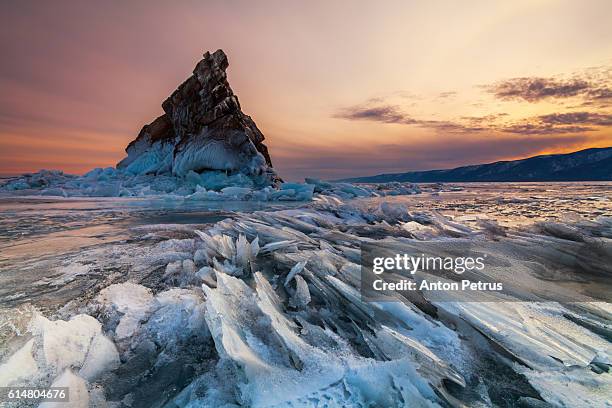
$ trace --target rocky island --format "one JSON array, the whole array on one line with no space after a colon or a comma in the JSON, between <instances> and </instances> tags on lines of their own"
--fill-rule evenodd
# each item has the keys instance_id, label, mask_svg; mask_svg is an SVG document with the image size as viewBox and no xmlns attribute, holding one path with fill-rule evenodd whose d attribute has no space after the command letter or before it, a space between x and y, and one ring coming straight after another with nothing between
<instances>
[{"instance_id":1,"label":"rocky island","mask_svg":"<svg viewBox=\"0 0 612 408\"><path fill-rule=\"evenodd\" d=\"M17 191L22 195L116 197L160 196L199 201L309 201L317 193L338 198L346 198L413 194L420 191L413 183L394 183L356 186L349 183L329 183L307 178L305 183L284 183L275 170L267 147L263 142L265 137L251 117L242 112L240 104L227 79L228 58L221 49L211 53L207 51L196 65L191 76L179 86L162 104L164 113L142 128L137 137L128 144L126 149L127 156L114 167L96 168L81 176L66 174L58 170L45 170L9 179L0 184L0 192L11 194Z\"/></svg>"},{"instance_id":2,"label":"rocky island","mask_svg":"<svg viewBox=\"0 0 612 408\"><path fill-rule=\"evenodd\" d=\"M190 171L201 172L212 170L221 170L231 172L241 172L250 176L258 177L260 184L272 184L279 180L272 168L271 159L264 141L264 136L250 116L243 113L237 97L233 92L228 82L226 70L229 64L226 54L220 49L212 53L206 52L195 68L192 75L175 90L162 104L164 114L142 128L137 138L130 143L126 149L128 156L117 165L117 169L134 174L169 174L184 176Z\"/></svg>"}]
</instances>

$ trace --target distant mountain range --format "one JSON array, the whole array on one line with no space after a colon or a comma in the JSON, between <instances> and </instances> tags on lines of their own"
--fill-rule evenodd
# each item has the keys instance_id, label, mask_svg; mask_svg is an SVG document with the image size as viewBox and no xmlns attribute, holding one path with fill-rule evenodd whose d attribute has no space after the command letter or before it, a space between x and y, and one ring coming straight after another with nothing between
<instances>
[{"instance_id":1,"label":"distant mountain range","mask_svg":"<svg viewBox=\"0 0 612 408\"><path fill-rule=\"evenodd\" d=\"M519 160L507 161L501 161L485 164L464 166L452 169L408 172L351 178L342 180L352 182L390 182L394 181L403 182L505 182L534 181L612 181L612 147L606 148L592 148L566 154L542 155Z\"/></svg>"}]
</instances>

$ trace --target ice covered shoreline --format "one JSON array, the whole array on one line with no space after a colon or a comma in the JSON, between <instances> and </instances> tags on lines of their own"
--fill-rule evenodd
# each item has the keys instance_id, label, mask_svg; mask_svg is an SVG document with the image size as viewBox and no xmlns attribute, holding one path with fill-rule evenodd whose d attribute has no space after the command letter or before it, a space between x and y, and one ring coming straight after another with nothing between
<instances>
[{"instance_id":1,"label":"ice covered shoreline","mask_svg":"<svg viewBox=\"0 0 612 408\"><path fill-rule=\"evenodd\" d=\"M416 211L382 198L375 206L322 195L313 202L293 209L236 213L224 220L198 227L178 224L155 224L133 227L133 238L104 249L90 248L72 257L58 283L87 276L104 282L46 317L24 304L5 313L15 331L3 347L1 372L12 373L0 379L2 384L70 384L75 390L75 406L300 406L377 405L392 406L512 406L541 406L546 401L554 406L605 406L610 386L610 339L606 337L612 314L609 304L464 303L436 304L426 300L385 303L362 302L358 291L360 242L373 241L396 245L409 240L506 240L529 243L547 257L554 255L545 248L560 244L571 246L582 240L612 238L612 225L608 216L563 223L534 224L518 228L505 228L487 220L460 221L427 211Z\"/></svg>"},{"instance_id":2,"label":"ice covered shoreline","mask_svg":"<svg viewBox=\"0 0 612 408\"><path fill-rule=\"evenodd\" d=\"M289 182L279 183L278 188L266 185L265 180L260 180L254 176L248 176L239 172L234 174L223 171L208 171L200 174L190 170L185 176L143 174L135 175L112 167L95 169L81 176L66 174L56 170L42 170L36 173L9 178L0 185L0 191L6 194L69 197L172 197L203 201L310 201L315 193L341 199L347 199L357 197L375 197L379 196L416 194L421 191L417 185L410 183L392 183L361 185L355 185L348 183L331 183L315 179L306 179L306 183L293 183Z\"/></svg>"}]
</instances>

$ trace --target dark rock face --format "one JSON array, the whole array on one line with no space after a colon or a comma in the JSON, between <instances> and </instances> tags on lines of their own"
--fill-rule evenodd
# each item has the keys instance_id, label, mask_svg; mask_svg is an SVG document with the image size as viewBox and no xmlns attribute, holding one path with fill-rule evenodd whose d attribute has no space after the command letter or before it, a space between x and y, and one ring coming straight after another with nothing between
<instances>
[{"instance_id":1,"label":"dark rock face","mask_svg":"<svg viewBox=\"0 0 612 408\"><path fill-rule=\"evenodd\" d=\"M202 60L198 62L191 76L183 83L163 102L162 107L165 113L143 128L137 138L126 147L127 156L116 167L137 174L152 173L156 174L169 173L184 175L190 171L222 170L237 171L252 175L267 175L272 179L276 179L267 147L263 144L264 136L250 117L242 112L238 99L234 94L227 80L226 70L229 64L225 53L220 49L212 54L206 52Z\"/></svg>"}]
</instances>

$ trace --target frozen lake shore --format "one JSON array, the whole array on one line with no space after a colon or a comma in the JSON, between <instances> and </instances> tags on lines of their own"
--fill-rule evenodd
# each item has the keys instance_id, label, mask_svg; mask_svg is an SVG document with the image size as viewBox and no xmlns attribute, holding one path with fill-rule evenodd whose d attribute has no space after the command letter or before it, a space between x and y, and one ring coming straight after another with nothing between
<instances>
[{"instance_id":1,"label":"frozen lake shore","mask_svg":"<svg viewBox=\"0 0 612 408\"><path fill-rule=\"evenodd\" d=\"M607 264L612 236L612 183L483 183L446 186L424 186L422 195L342 198L318 195L313 202L252 202L149 198L92 198L0 197L0 386L68 384L75 389L74 406L389 406L604 406L611 400L612 310L609 303L435 302L424 294L417 300L398 297L394 302L364 302L359 293L360 247L364 242L390 246L432 241L493 242L539 255L541 266L557 270L563 262L558 253L586 258L584 269L609 279L612 272ZM577 249L594 242L605 251L594 255ZM525 268L528 278L543 280L542 272L532 274Z\"/></svg>"}]
</instances>

